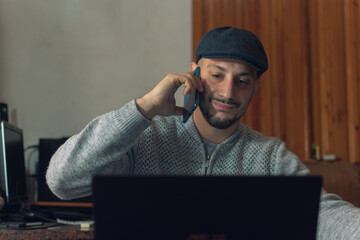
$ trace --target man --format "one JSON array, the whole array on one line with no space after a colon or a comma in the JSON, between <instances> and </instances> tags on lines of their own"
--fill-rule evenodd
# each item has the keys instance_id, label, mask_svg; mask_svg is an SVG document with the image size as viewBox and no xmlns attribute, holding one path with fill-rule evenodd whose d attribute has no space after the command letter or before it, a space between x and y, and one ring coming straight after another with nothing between
<instances>
[{"instance_id":1,"label":"man","mask_svg":"<svg viewBox=\"0 0 360 240\"><path fill-rule=\"evenodd\" d=\"M266 71L268 67L266 54L261 43L253 33L240 29L223 27L214 29L205 34L196 51L196 62L191 63L191 72L183 74L169 74L152 90L141 98L131 101L121 108L97 118L88 124L83 131L69 139L56 153L51 160L46 177L50 188L59 198L70 199L91 195L91 184L92 176L99 174L171 175L308 175L308 170L294 154L287 150L284 143L277 138L267 137L250 129L238 121L246 110L259 83L261 74ZM319 221L318 235L319 239L348 239L360 237L357 227L360 223L360 210L343 201L337 196L323 191ZM187 122L182 123L182 108L175 105L174 92L184 84L184 95L199 90L199 106ZM194 76L193 71L200 66L200 79Z\"/></svg>"}]
</instances>

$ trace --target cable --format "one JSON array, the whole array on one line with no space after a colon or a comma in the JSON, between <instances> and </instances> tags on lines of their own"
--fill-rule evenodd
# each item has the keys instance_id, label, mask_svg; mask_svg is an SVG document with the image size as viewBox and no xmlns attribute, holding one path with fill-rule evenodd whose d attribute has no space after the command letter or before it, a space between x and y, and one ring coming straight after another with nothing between
<instances>
[{"instance_id":1,"label":"cable","mask_svg":"<svg viewBox=\"0 0 360 240\"><path fill-rule=\"evenodd\" d=\"M31 145L27 146L24 150L24 152L25 152L30 149L33 148L39 148L39 145Z\"/></svg>"}]
</instances>

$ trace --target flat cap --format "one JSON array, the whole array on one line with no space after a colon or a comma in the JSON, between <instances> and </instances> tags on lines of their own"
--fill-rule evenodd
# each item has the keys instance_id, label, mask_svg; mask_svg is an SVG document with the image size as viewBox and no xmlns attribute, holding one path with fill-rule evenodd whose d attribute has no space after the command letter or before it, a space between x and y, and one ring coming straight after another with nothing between
<instances>
[{"instance_id":1,"label":"flat cap","mask_svg":"<svg viewBox=\"0 0 360 240\"><path fill-rule=\"evenodd\" d=\"M196 64L202 58L228 58L237 59L245 62L257 70L259 76L268 69L267 57L263 46L257 36L247 30L230 27L220 27L211 30L204 35L197 47L195 52L196 58Z\"/></svg>"}]
</instances>

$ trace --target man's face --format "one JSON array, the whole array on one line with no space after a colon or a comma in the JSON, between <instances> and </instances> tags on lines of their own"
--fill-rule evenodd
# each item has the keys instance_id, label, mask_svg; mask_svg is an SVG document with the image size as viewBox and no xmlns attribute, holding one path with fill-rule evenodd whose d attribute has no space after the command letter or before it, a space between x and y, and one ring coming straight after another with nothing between
<instances>
[{"instance_id":1,"label":"man's face","mask_svg":"<svg viewBox=\"0 0 360 240\"><path fill-rule=\"evenodd\" d=\"M220 129L226 129L236 123L245 112L253 96L255 88L257 82L256 71L248 65L238 60L230 59L200 59L199 64L201 71L201 79L205 90L199 95L199 107L204 117L211 126Z\"/></svg>"}]
</instances>

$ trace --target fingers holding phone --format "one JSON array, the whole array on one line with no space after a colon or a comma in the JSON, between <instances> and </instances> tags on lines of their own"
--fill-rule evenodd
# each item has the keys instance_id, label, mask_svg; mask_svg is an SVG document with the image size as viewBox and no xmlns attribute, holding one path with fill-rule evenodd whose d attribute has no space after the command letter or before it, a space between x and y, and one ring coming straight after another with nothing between
<instances>
[{"instance_id":1,"label":"fingers holding phone","mask_svg":"<svg viewBox=\"0 0 360 240\"><path fill-rule=\"evenodd\" d=\"M191 94L195 93L196 90L202 92L203 90L203 85L200 78L200 69L201 68L197 67L194 72L191 73L191 78L190 78L184 82L184 86L183 95L186 96L187 94Z\"/></svg>"},{"instance_id":2,"label":"fingers holding phone","mask_svg":"<svg viewBox=\"0 0 360 240\"><path fill-rule=\"evenodd\" d=\"M185 96L190 93L194 93L198 89L199 91L203 91L203 87L200 79L195 76L192 72L188 73L180 74L169 74L161 81L147 94L140 98L136 99L136 103L140 112L148 119L153 119L151 118L157 115L165 116L176 115L182 115L182 107L177 107L175 101L174 95L180 86L184 85L185 87L183 92Z\"/></svg>"},{"instance_id":3,"label":"fingers holding phone","mask_svg":"<svg viewBox=\"0 0 360 240\"><path fill-rule=\"evenodd\" d=\"M196 89L190 89L190 86L187 90L186 84L185 83L184 95L184 99L183 118L183 123L186 123L187 121L191 116L193 112L194 112L198 105L198 90ZM196 78L196 80L201 82L196 83L198 87L199 85L202 92L203 88L200 78L200 69L198 66L193 73Z\"/></svg>"}]
</instances>

